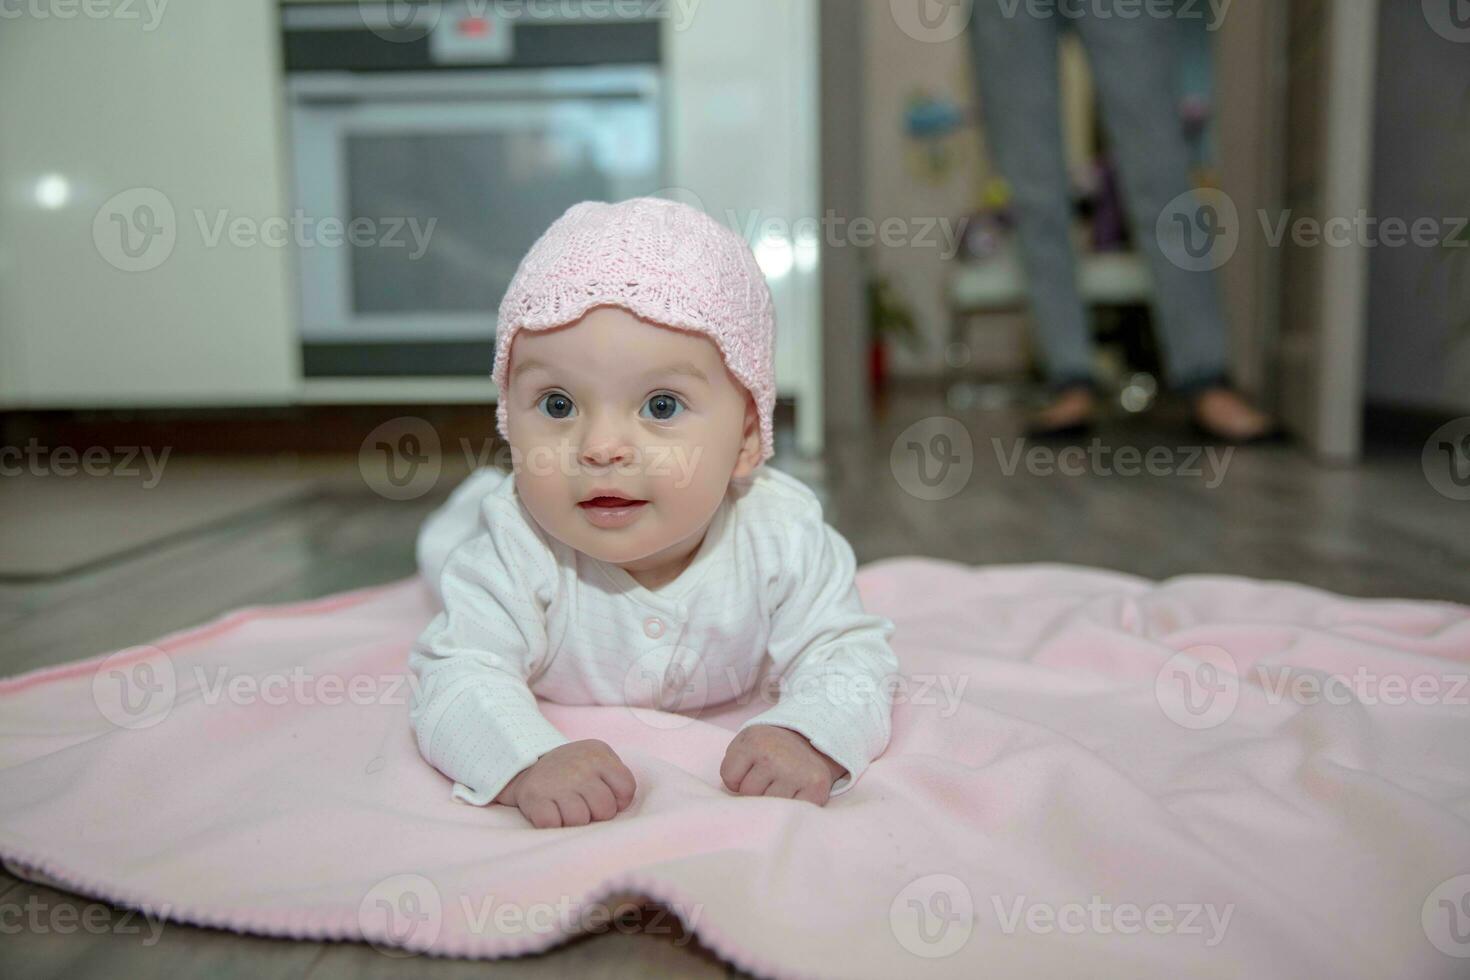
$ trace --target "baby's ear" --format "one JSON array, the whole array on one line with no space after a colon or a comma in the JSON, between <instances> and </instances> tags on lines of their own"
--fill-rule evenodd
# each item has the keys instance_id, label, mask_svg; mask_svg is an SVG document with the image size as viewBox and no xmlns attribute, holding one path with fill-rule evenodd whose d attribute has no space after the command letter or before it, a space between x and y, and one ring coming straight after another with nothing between
<instances>
[{"instance_id":1,"label":"baby's ear","mask_svg":"<svg viewBox=\"0 0 1470 980\"><path fill-rule=\"evenodd\" d=\"M745 414L741 445L732 475L736 478L743 478L750 475L760 464L762 447L758 412L752 397L747 393L745 401Z\"/></svg>"}]
</instances>

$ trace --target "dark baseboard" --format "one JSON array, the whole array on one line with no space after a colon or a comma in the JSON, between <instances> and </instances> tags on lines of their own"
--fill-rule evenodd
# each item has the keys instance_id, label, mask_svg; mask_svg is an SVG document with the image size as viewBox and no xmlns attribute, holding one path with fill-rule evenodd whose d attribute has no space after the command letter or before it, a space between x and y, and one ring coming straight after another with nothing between
<instances>
[{"instance_id":1,"label":"dark baseboard","mask_svg":"<svg viewBox=\"0 0 1470 980\"><path fill-rule=\"evenodd\" d=\"M1470 415L1470 411L1438 410L1382 404L1371 404L1365 407L1363 433L1365 446L1381 449L1401 448L1418 452L1434 431L1453 419Z\"/></svg>"},{"instance_id":2,"label":"dark baseboard","mask_svg":"<svg viewBox=\"0 0 1470 980\"><path fill-rule=\"evenodd\" d=\"M80 452L91 446L132 446L171 447L176 454L202 455L357 452L370 432L383 423L399 417L418 417L430 423L443 441L465 438L478 446L495 437L494 407L482 405L432 405L308 406L157 409L126 411L26 411L0 414L0 445L23 446L30 442L48 449L71 446Z\"/></svg>"},{"instance_id":3,"label":"dark baseboard","mask_svg":"<svg viewBox=\"0 0 1470 980\"><path fill-rule=\"evenodd\" d=\"M68 446L80 453L91 447L147 446L186 455L275 454L286 452L315 453L357 453L368 435L385 422L404 417L424 419L433 427L444 447L470 445L478 451L493 452L499 447L493 404L445 404L423 405L384 405L180 408L127 410L61 410L0 412L0 447L35 445L46 451ZM776 413L777 425L791 425L791 404L779 400Z\"/></svg>"}]
</instances>

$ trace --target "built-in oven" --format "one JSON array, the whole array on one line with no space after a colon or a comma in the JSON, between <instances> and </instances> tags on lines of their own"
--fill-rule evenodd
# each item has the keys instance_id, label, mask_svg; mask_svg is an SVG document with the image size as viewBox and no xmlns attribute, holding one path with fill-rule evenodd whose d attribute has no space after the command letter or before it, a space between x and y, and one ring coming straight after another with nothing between
<instances>
[{"instance_id":1,"label":"built-in oven","mask_svg":"<svg viewBox=\"0 0 1470 980\"><path fill-rule=\"evenodd\" d=\"M284 47L288 79L303 364L307 376L486 375L492 359L496 309L519 260L540 233L571 204L587 199L614 200L657 192L665 186L658 21L616 13L629 5L559 0L536 17L534 3L467 2L409 6L407 17L395 17L402 4L310 4L283 7Z\"/></svg>"}]
</instances>

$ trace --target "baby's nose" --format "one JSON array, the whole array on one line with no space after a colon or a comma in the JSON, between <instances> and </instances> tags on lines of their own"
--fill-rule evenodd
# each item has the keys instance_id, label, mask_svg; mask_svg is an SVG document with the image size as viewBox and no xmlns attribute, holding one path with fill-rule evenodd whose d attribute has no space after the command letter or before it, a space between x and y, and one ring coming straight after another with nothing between
<instances>
[{"instance_id":1,"label":"baby's nose","mask_svg":"<svg viewBox=\"0 0 1470 980\"><path fill-rule=\"evenodd\" d=\"M626 447L599 444L594 446L584 446L582 457L585 464L596 466L607 466L626 461L630 455L630 451Z\"/></svg>"},{"instance_id":2,"label":"baby's nose","mask_svg":"<svg viewBox=\"0 0 1470 980\"><path fill-rule=\"evenodd\" d=\"M589 427L582 442L581 454L584 463L588 465L605 466L626 461L634 451L625 436L618 427L607 422L594 421Z\"/></svg>"}]
</instances>

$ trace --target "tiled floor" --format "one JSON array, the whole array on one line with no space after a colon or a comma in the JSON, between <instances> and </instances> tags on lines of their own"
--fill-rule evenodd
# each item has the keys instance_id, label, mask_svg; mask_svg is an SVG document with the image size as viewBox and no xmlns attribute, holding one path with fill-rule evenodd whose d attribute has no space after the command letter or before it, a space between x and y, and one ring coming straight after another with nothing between
<instances>
[{"instance_id":1,"label":"tiled floor","mask_svg":"<svg viewBox=\"0 0 1470 980\"><path fill-rule=\"evenodd\" d=\"M871 438L834 449L825 465L779 458L780 465L819 485L832 521L852 542L860 561L917 553L970 563L1065 562L1107 567L1156 578L1197 572L1290 579L1349 594L1470 601L1470 504L1439 495L1424 476L1417 449L1374 454L1359 468L1323 469L1286 446L1252 449L1210 458L1175 428L1129 417L1104 427L1098 443L1059 457L1057 448L1017 443L1015 419L1002 414L959 414L955 423L934 421L949 414L938 401L921 397L891 401ZM306 463L314 489L59 579L0 583L1 674L11 674L139 643L243 605L313 597L412 574L414 529L454 483L448 471L426 495L397 503L372 492L354 456ZM148 932L24 930L0 942L0 976L237 975L296 977L419 974L437 976L717 976L731 972L696 943L609 932L536 957L485 964L390 959L359 945L284 942L170 925L157 945L144 945ZM0 906L86 907L86 901L0 875ZM1149 465L1157 474L1121 475L1118 468ZM1124 445L1139 449L1137 461L1117 456ZM76 514L78 521L110 519L113 514Z\"/></svg>"}]
</instances>

